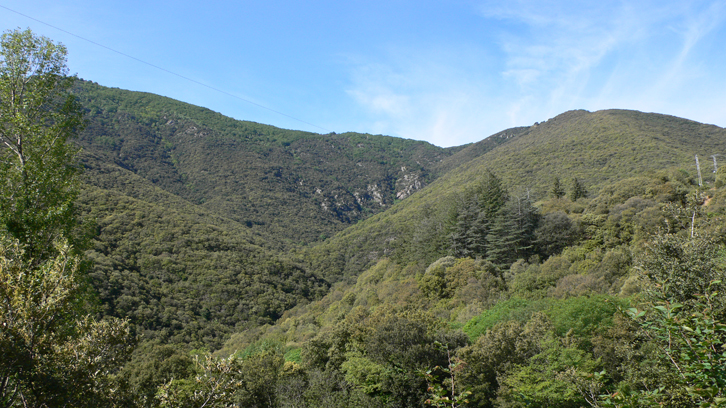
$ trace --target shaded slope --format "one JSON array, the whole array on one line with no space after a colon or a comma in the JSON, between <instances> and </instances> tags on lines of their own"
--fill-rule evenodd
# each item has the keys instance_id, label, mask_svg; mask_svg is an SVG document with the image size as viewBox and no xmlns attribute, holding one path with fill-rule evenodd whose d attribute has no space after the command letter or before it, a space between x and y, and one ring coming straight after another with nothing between
<instances>
[{"instance_id":1,"label":"shaded slope","mask_svg":"<svg viewBox=\"0 0 726 408\"><path fill-rule=\"evenodd\" d=\"M85 174L94 181L86 186L79 201L86 223L93 222L98 233L86 255L93 264L89 274L89 280L99 295L105 315L128 318L141 329L145 340L159 339L165 342L190 344L195 347L219 347L227 336L234 331L274 321L286 310L300 303L315 299L327 292L327 283L306 271L300 266L281 257L277 252L266 249L267 243L243 225L185 201L155 186L131 172L115 166L95 163Z\"/></svg>"},{"instance_id":2,"label":"shaded slope","mask_svg":"<svg viewBox=\"0 0 726 408\"><path fill-rule=\"evenodd\" d=\"M440 148L424 142L388 137L352 133L323 135L282 129L250 122L234 120L212 111L154 95L106 88L87 82L79 82L75 92L88 111L89 125L79 140L86 151L93 154L91 159L116 164L152 182L157 186L186 200L245 225L281 242L308 243L329 236L351 224L381 211L435 179L434 166L457 150Z\"/></svg>"}]
</instances>

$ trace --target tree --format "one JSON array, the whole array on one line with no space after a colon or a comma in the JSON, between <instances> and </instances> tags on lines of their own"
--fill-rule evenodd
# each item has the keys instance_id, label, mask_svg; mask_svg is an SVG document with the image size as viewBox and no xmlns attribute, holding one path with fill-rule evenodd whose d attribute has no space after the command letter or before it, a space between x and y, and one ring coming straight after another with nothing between
<instances>
[{"instance_id":1,"label":"tree","mask_svg":"<svg viewBox=\"0 0 726 408\"><path fill-rule=\"evenodd\" d=\"M666 373L658 378L657 387L646 388L628 385L601 396L601 406L610 407L649 406L675 406L674 401L686 397L689 401L687 406L715 407L726 405L726 355L723 351L726 344L726 323L724 319L724 306L723 281L726 271L723 261L724 245L707 238L686 238L668 234L654 238L637 264L644 287L643 296L644 302L636 308L630 308L624 312L638 326L642 335L657 352L655 362Z\"/></svg>"},{"instance_id":2,"label":"tree","mask_svg":"<svg viewBox=\"0 0 726 408\"><path fill-rule=\"evenodd\" d=\"M113 375L134 346L135 338L127 322L117 319L96 321L84 314L83 285L79 275L80 257L72 254L69 244L57 244L55 251L59 254L37 266L35 261L27 261L23 246L18 240L0 235L0 356L0 407L29 406L111 406L117 390Z\"/></svg>"},{"instance_id":3,"label":"tree","mask_svg":"<svg viewBox=\"0 0 726 408\"><path fill-rule=\"evenodd\" d=\"M488 260L501 267L506 267L518 259L525 259L534 254L535 233L540 217L537 209L528 198L512 197L506 205L499 210L487 236L488 250Z\"/></svg>"},{"instance_id":4,"label":"tree","mask_svg":"<svg viewBox=\"0 0 726 408\"><path fill-rule=\"evenodd\" d=\"M536 244L539 254L545 259L552 255L560 253L565 248L576 242L580 235L580 231L578 225L572 221L568 215L562 211L555 211L542 216L535 232L536 240Z\"/></svg>"},{"instance_id":5,"label":"tree","mask_svg":"<svg viewBox=\"0 0 726 408\"><path fill-rule=\"evenodd\" d=\"M501 181L495 174L488 170L478 186L465 192L450 217L451 232L450 237L450 253L458 257L487 257L487 237L493 221L497 213L506 203L508 199L508 194Z\"/></svg>"},{"instance_id":6,"label":"tree","mask_svg":"<svg viewBox=\"0 0 726 408\"><path fill-rule=\"evenodd\" d=\"M562 198L565 194L564 188L562 186L559 177L555 176L553 180L551 188L549 194L551 198L553 198L557 199Z\"/></svg>"},{"instance_id":7,"label":"tree","mask_svg":"<svg viewBox=\"0 0 726 408\"><path fill-rule=\"evenodd\" d=\"M569 197L571 201L575 202L580 198L584 198L587 196L587 192L585 188L575 176L572 179L571 187L569 193Z\"/></svg>"},{"instance_id":8,"label":"tree","mask_svg":"<svg viewBox=\"0 0 726 408\"><path fill-rule=\"evenodd\" d=\"M54 241L61 237L72 238L71 232L76 225L74 201L78 193L78 167L75 158L78 148L66 142L83 126L82 111L74 97L67 92L74 82L76 77L67 76L66 50L63 45L54 43L48 38L34 35L30 30L20 31L5 32L0 39L0 229L4 230L24 244L27 257L39 261L53 256Z\"/></svg>"},{"instance_id":9,"label":"tree","mask_svg":"<svg viewBox=\"0 0 726 408\"><path fill-rule=\"evenodd\" d=\"M0 40L0 356L0 407L113 406L119 394L114 375L136 341L127 322L116 319L97 321L87 315L90 309L81 267L83 261L78 248L73 246L74 229L78 227L73 204L78 192L78 167L75 161L76 148L66 142L82 124L81 111L73 98L65 93L76 79L66 76L66 52L63 46L25 30L6 32Z\"/></svg>"}]
</instances>

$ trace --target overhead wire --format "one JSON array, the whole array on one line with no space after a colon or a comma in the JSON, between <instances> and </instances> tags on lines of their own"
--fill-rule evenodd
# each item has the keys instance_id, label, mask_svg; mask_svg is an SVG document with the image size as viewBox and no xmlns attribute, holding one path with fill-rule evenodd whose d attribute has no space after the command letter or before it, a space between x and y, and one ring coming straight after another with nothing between
<instances>
[{"instance_id":1,"label":"overhead wire","mask_svg":"<svg viewBox=\"0 0 726 408\"><path fill-rule=\"evenodd\" d=\"M105 49L167 73L212 90L237 99L248 103L277 114L307 125L320 129L326 132L332 132L322 127L300 119L260 104L231 93L209 85L148 62L104 45L73 33L61 28L37 19L2 5L0 5L1 8L9 11L67 34Z\"/></svg>"}]
</instances>

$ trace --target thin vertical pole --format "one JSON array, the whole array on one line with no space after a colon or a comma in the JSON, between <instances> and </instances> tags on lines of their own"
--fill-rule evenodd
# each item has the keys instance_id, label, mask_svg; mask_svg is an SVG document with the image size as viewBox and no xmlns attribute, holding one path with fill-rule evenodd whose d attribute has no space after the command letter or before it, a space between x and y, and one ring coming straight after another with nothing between
<instances>
[{"instance_id":1,"label":"thin vertical pole","mask_svg":"<svg viewBox=\"0 0 726 408\"><path fill-rule=\"evenodd\" d=\"M700 167L699 160L697 155L695 155L695 159L697 167L698 176L699 180L699 187L702 187L703 185L702 180Z\"/></svg>"}]
</instances>

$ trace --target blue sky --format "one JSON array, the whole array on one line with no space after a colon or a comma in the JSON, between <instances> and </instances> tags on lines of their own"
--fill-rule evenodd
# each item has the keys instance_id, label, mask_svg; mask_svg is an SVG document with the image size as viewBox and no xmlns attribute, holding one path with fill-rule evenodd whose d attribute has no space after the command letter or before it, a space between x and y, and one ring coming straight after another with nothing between
<instances>
[{"instance_id":1,"label":"blue sky","mask_svg":"<svg viewBox=\"0 0 726 408\"><path fill-rule=\"evenodd\" d=\"M617 108L663 113L726 127L726 1L557 1L419 0L355 1L208 1L0 0L0 15L3 30L28 27L68 46L70 71L102 85L159 94L202 106L235 118L320 133L354 131L425 140L442 147L478 141L505 128L534 124L573 109L595 110ZM198 82L191 82L32 20L40 21Z\"/></svg>"}]
</instances>

